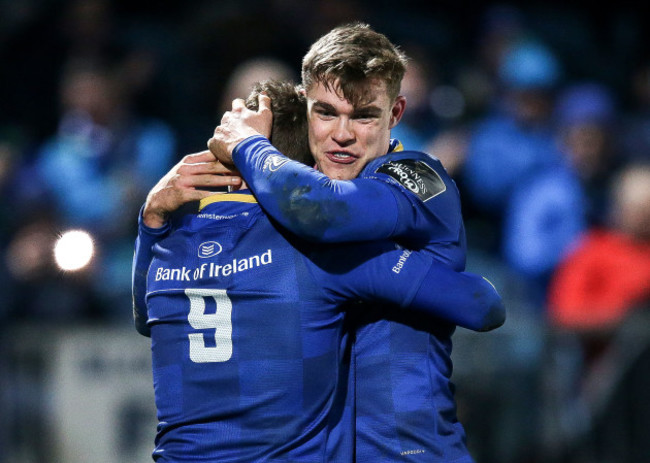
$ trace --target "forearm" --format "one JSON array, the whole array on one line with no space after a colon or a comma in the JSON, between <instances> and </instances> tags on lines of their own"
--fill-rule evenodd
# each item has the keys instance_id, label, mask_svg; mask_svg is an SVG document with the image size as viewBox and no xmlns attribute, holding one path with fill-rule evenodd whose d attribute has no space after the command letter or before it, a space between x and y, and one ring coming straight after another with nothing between
<instances>
[{"instance_id":1,"label":"forearm","mask_svg":"<svg viewBox=\"0 0 650 463\"><path fill-rule=\"evenodd\" d=\"M409 306L412 308L440 318L462 327L476 331L489 331L502 325L505 321L505 309L502 299L494 287L483 277L467 272L456 272L445 265L435 261L431 266Z\"/></svg>"},{"instance_id":2,"label":"forearm","mask_svg":"<svg viewBox=\"0 0 650 463\"><path fill-rule=\"evenodd\" d=\"M146 226L143 222L142 213L140 213L138 224L138 235L136 239L134 256L132 266L132 288L133 310L134 323L137 331L144 336L150 336L150 331L147 325L148 315L145 298L146 292L148 270L153 257L152 246L167 235L170 229L169 222L160 228L151 228Z\"/></svg>"},{"instance_id":3,"label":"forearm","mask_svg":"<svg viewBox=\"0 0 650 463\"><path fill-rule=\"evenodd\" d=\"M333 290L332 297L340 297L387 303L395 306L395 310L431 320L438 320L476 331L486 331L502 325L505 320L505 310L501 298L495 289L488 281L476 274L455 271L449 266L437 260L428 252L396 248L391 242L368 242L334 247L323 262L316 262L319 272L316 277L324 288Z\"/></svg>"},{"instance_id":4,"label":"forearm","mask_svg":"<svg viewBox=\"0 0 650 463\"><path fill-rule=\"evenodd\" d=\"M333 181L321 173L296 161L291 160L280 153L263 137L251 137L238 144L233 153L233 160L237 168L265 211L282 225L294 233L310 240L326 242L340 242L381 239L394 236L400 213L394 196L386 185L375 181L358 179L354 181Z\"/></svg>"}]
</instances>

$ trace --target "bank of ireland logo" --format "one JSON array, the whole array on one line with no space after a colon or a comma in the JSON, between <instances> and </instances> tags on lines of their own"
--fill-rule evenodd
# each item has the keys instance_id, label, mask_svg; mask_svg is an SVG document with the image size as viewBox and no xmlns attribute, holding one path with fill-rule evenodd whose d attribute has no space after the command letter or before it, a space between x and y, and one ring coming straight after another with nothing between
<instances>
[{"instance_id":1,"label":"bank of ireland logo","mask_svg":"<svg viewBox=\"0 0 650 463\"><path fill-rule=\"evenodd\" d=\"M209 258L219 254L222 250L222 246L218 242L212 241L207 241L209 242L204 242L199 245L198 250L198 258Z\"/></svg>"},{"instance_id":2,"label":"bank of ireland logo","mask_svg":"<svg viewBox=\"0 0 650 463\"><path fill-rule=\"evenodd\" d=\"M287 158L276 155L271 155L266 159L264 163L263 170L268 170L272 172L276 171L290 160Z\"/></svg>"}]
</instances>

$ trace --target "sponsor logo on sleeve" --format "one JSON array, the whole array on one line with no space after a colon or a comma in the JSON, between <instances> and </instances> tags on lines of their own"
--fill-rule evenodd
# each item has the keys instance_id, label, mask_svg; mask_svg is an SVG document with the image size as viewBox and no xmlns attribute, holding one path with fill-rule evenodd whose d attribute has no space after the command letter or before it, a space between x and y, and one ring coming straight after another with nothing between
<instances>
[{"instance_id":1,"label":"sponsor logo on sleeve","mask_svg":"<svg viewBox=\"0 0 650 463\"><path fill-rule=\"evenodd\" d=\"M405 159L397 161L388 161L377 168L374 172L385 174L392 178L409 191L416 195L424 202L442 193L446 190L446 185L440 176L431 166L420 160Z\"/></svg>"},{"instance_id":2,"label":"sponsor logo on sleeve","mask_svg":"<svg viewBox=\"0 0 650 463\"><path fill-rule=\"evenodd\" d=\"M274 172L279 169L289 161L289 159L283 156L275 155L271 155L266 158L263 167L263 171L267 171Z\"/></svg>"},{"instance_id":3,"label":"sponsor logo on sleeve","mask_svg":"<svg viewBox=\"0 0 650 463\"><path fill-rule=\"evenodd\" d=\"M397 274L399 274L404 266L407 260L412 253L412 251L404 249L403 251L395 265L392 267L392 271Z\"/></svg>"}]
</instances>

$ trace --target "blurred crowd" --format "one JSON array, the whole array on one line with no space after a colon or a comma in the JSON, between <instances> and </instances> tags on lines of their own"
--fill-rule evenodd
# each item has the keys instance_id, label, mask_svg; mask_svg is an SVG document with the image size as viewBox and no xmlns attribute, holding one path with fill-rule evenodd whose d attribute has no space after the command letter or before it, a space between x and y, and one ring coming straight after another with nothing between
<instances>
[{"instance_id":1,"label":"blurred crowd","mask_svg":"<svg viewBox=\"0 0 650 463\"><path fill-rule=\"evenodd\" d=\"M131 324L130 273L137 214L151 186L185 154L201 150L233 98L246 96L253 82L272 77L298 81L301 57L311 42L332 27L354 19L364 20L402 46L411 60L401 91L407 98L406 116L392 134L409 149L426 151L440 159L460 188L468 237L468 269L486 275L502 293L508 309L507 325L490 335L457 331L455 352L459 413L478 463L650 461L650 318L650 57L646 15L607 6L599 12L558 5L487 4L472 11L443 2L438 7L414 2L272 0L171 2L88 0L0 0L0 277L2 333L20 324L68 326L75 323ZM93 239L96 251L89 265L78 271L64 271L54 263L54 242L69 229L86 230Z\"/></svg>"}]
</instances>

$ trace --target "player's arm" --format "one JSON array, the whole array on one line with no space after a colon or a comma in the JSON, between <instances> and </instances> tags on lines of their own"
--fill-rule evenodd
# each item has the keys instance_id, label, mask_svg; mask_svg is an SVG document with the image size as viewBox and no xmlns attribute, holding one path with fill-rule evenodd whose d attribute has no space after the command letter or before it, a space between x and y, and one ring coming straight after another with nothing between
<instances>
[{"instance_id":1,"label":"player's arm","mask_svg":"<svg viewBox=\"0 0 650 463\"><path fill-rule=\"evenodd\" d=\"M167 221L170 215L184 205L193 201L198 201L213 194L224 191L226 187L240 187L242 178L216 160L208 150L184 156L149 192L143 209L141 213L145 225L154 228L162 227Z\"/></svg>"},{"instance_id":2,"label":"player's arm","mask_svg":"<svg viewBox=\"0 0 650 463\"><path fill-rule=\"evenodd\" d=\"M322 282L323 290L329 292L329 297L345 300L351 298L388 303L398 306L402 310L416 312L428 317L433 317L474 331L488 331L502 325L505 320L505 310L502 299L491 283L481 276L468 272L458 272L434 259L429 253L390 248L390 246L373 244L342 246L333 249L323 261L317 262L317 280Z\"/></svg>"},{"instance_id":3,"label":"player's arm","mask_svg":"<svg viewBox=\"0 0 650 463\"><path fill-rule=\"evenodd\" d=\"M145 301L147 273L152 257L152 246L168 234L170 227L169 217L185 205L212 195L220 189L230 186L241 186L241 178L220 163L207 151L185 155L150 191L138 217L138 235L136 239L134 257L132 265L132 290L134 323L138 332L146 336L150 336L147 324L147 311Z\"/></svg>"},{"instance_id":4,"label":"player's arm","mask_svg":"<svg viewBox=\"0 0 650 463\"><path fill-rule=\"evenodd\" d=\"M167 221L161 228L154 228L146 226L140 212L138 223L138 235L136 239L134 256L132 266L132 286L133 314L135 327L138 332L145 336L150 337L150 330L147 325L148 315L145 299L147 288L147 276L149 267L153 258L153 253L152 249L154 245L168 235L172 225Z\"/></svg>"},{"instance_id":5,"label":"player's arm","mask_svg":"<svg viewBox=\"0 0 650 463\"><path fill-rule=\"evenodd\" d=\"M413 300L405 307L410 310L420 311L446 320L465 328L477 331L488 331L500 327L505 321L506 314L503 302L495 287L484 277L468 272L458 272L434 260L422 283L416 291Z\"/></svg>"},{"instance_id":6,"label":"player's arm","mask_svg":"<svg viewBox=\"0 0 650 463\"><path fill-rule=\"evenodd\" d=\"M407 237L413 242L427 243L432 224L432 215L423 208L419 210L406 198L385 182L359 178L349 181L333 180L312 168L291 160L276 150L266 138L258 135L246 138L233 149L232 158L237 168L265 211L285 227L298 235L311 240L323 242L343 242Z\"/></svg>"}]
</instances>

